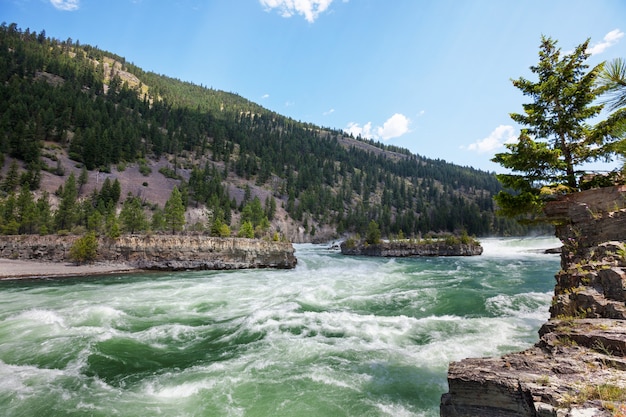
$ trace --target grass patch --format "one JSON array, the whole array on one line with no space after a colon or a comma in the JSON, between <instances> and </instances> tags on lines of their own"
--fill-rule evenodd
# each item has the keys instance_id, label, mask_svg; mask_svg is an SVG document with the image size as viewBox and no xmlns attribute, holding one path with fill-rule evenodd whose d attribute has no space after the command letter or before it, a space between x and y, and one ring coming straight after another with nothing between
<instances>
[{"instance_id":1,"label":"grass patch","mask_svg":"<svg viewBox=\"0 0 626 417\"><path fill-rule=\"evenodd\" d=\"M626 402L626 388L615 384L605 383L606 384L594 385L585 385L580 388L577 393L566 396L565 400L569 406L577 404L583 404L589 401L600 400L604 408L611 411L620 411L624 409L621 406L617 410L615 405Z\"/></svg>"}]
</instances>

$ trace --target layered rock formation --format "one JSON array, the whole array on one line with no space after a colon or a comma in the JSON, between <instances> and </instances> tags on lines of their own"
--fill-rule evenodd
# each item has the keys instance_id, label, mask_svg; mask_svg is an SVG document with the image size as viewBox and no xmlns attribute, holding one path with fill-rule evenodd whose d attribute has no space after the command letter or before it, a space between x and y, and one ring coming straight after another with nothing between
<instances>
[{"instance_id":1,"label":"layered rock formation","mask_svg":"<svg viewBox=\"0 0 626 417\"><path fill-rule=\"evenodd\" d=\"M136 268L163 270L270 268L294 268L297 262L291 242L272 242L259 240L180 235L155 235L149 236L129 235L115 239L99 238L96 261L105 262L125 263ZM1 236L0 241L0 257L9 259L36 260L56 262L69 262L69 250L79 236L25 236Z\"/></svg>"},{"instance_id":2,"label":"layered rock formation","mask_svg":"<svg viewBox=\"0 0 626 417\"><path fill-rule=\"evenodd\" d=\"M390 257L436 256L476 256L482 254L483 248L478 244L465 244L461 243L449 244L444 241L438 241L430 243L422 243L424 242L413 243L406 241L396 241L394 242L384 242L377 244L367 244L363 243L353 244L342 242L341 249L342 254L346 255L367 256Z\"/></svg>"},{"instance_id":3,"label":"layered rock formation","mask_svg":"<svg viewBox=\"0 0 626 417\"><path fill-rule=\"evenodd\" d=\"M556 233L563 243L561 269L556 276L556 283L550 318L539 331L540 341L533 347L523 352L511 354L498 358L467 359L450 365L448 376L449 392L443 395L440 410L441 416L522 416L561 417L626 416L626 187L610 187L569 195L548 204L545 210L546 215L557 224Z\"/></svg>"}]
</instances>

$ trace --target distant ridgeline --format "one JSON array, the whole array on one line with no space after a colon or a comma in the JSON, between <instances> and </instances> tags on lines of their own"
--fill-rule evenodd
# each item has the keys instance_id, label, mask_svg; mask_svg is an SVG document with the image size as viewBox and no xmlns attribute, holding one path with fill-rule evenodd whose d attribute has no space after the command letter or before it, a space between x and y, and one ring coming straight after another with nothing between
<instances>
[{"instance_id":1,"label":"distant ridgeline","mask_svg":"<svg viewBox=\"0 0 626 417\"><path fill-rule=\"evenodd\" d=\"M347 136L343 132L296 121L266 109L235 94L215 90L142 70L119 56L69 39L64 41L48 38L45 33L19 29L16 24L2 24L0 31L0 180L0 232L5 234L54 233L60 230L94 230L102 234L115 225L115 213L122 201L100 199L99 189L91 196L80 190L71 198L72 216L62 213L63 190L46 188L50 177L59 176L66 180L70 173L83 168L113 175L135 164L145 176L156 162L166 160L167 165L158 169L159 174L176 181L186 208L203 208L211 215L206 224L195 226L210 234L235 235L244 224L258 236L285 234L288 227L299 231L305 241L329 239L349 233L365 233L370 220L377 221L383 236L415 236L429 232L465 232L475 236L523 234L526 230L514 221L494 216L493 195L502 189L494 174L412 154L408 150ZM158 228L158 223L149 219L158 212L153 201L141 201L148 221L132 231ZM29 202L41 191L48 191L50 200L37 205L37 222L31 219ZM266 204L260 211L248 206L256 199ZM22 205L16 203L20 194L24 194Z\"/></svg>"}]
</instances>

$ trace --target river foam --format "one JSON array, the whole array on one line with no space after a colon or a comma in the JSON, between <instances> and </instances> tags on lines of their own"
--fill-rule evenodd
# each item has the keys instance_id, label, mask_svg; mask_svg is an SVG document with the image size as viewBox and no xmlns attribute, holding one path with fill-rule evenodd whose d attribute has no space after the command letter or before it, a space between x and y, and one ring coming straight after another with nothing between
<instances>
[{"instance_id":1,"label":"river foam","mask_svg":"<svg viewBox=\"0 0 626 417\"><path fill-rule=\"evenodd\" d=\"M470 356L489 356L526 348L537 339L536 331L547 315L558 257L540 254L540 249L556 245L553 239L486 239L484 256L471 258L386 259L347 257L320 245L297 245L298 267L294 270L204 271L74 279L40 282L0 282L0 407L6 416L135 415L202 416L437 416L439 396L447 390L446 375L448 362Z\"/></svg>"}]
</instances>

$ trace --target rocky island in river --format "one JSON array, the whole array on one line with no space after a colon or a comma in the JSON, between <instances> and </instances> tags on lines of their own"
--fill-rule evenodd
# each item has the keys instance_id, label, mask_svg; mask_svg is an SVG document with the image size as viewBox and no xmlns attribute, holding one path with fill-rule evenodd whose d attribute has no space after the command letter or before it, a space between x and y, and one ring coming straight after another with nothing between
<instances>
[{"instance_id":1,"label":"rocky island in river","mask_svg":"<svg viewBox=\"0 0 626 417\"><path fill-rule=\"evenodd\" d=\"M483 251L482 247L477 241L470 239L466 242L462 242L459 238L428 241L418 241L404 240L374 243L370 244L366 242L357 242L350 240L342 242L341 247L341 253L345 255L368 256L386 257L447 256L474 256L481 255Z\"/></svg>"}]
</instances>

